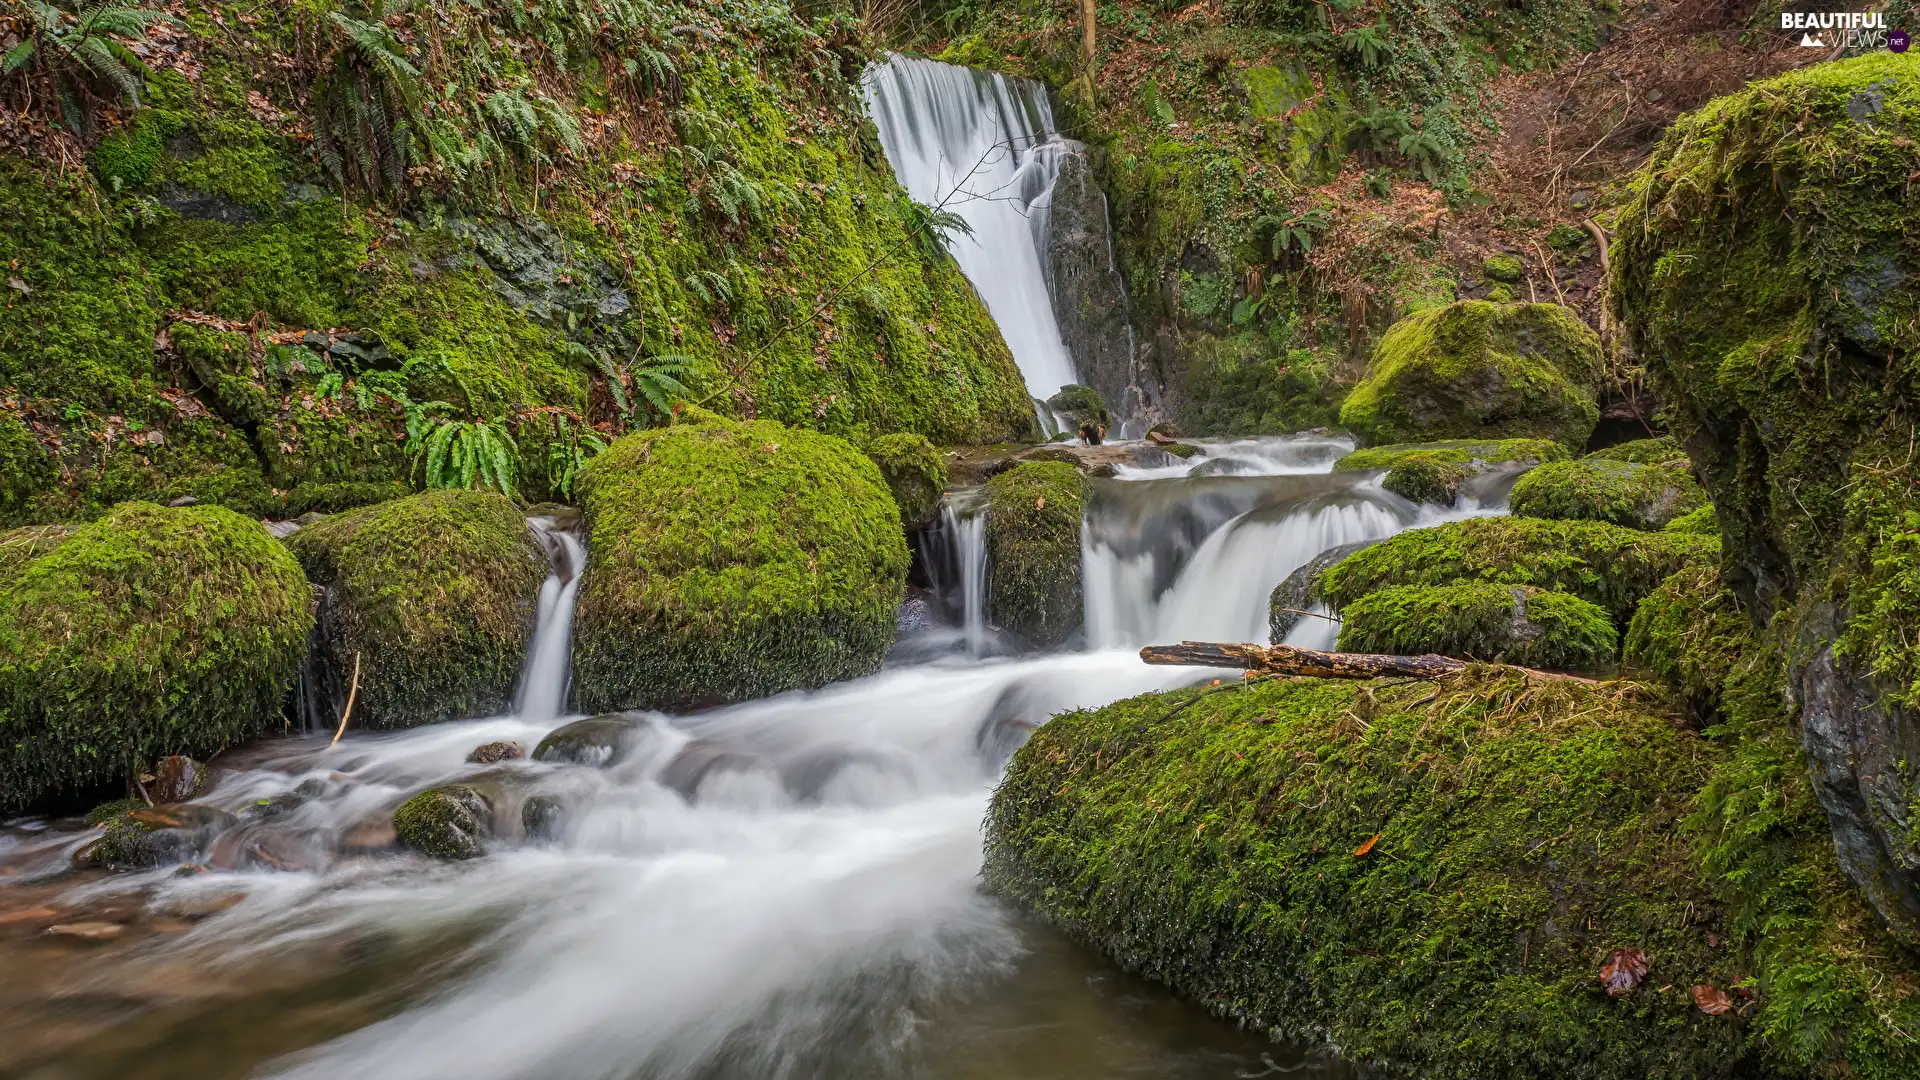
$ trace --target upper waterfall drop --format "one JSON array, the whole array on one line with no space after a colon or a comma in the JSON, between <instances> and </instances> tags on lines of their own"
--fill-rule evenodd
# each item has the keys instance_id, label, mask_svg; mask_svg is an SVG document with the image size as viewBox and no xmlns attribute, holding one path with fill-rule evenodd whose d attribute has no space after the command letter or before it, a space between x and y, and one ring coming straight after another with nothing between
<instances>
[{"instance_id":1,"label":"upper waterfall drop","mask_svg":"<svg viewBox=\"0 0 1920 1080\"><path fill-rule=\"evenodd\" d=\"M1046 270L1049 205L1061 160L1071 149L1056 131L1045 90L1037 83L929 60L895 55L866 74L863 87L888 160L914 200L959 214L972 229L972 235L950 237L953 256L989 308L1018 365L1030 396L1043 401L1063 386L1080 381L1053 311Z\"/></svg>"}]
</instances>

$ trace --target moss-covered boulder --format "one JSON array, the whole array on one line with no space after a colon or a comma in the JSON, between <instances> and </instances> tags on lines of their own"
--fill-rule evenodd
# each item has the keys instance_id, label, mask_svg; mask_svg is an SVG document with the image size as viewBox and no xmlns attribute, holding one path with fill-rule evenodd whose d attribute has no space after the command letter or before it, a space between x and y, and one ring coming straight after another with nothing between
<instances>
[{"instance_id":1,"label":"moss-covered boulder","mask_svg":"<svg viewBox=\"0 0 1920 1080\"><path fill-rule=\"evenodd\" d=\"M897 505L902 526L910 531L930 524L937 515L948 477L945 461L940 450L923 436L909 433L897 433L878 437L866 445L866 453L878 469Z\"/></svg>"},{"instance_id":2,"label":"moss-covered boulder","mask_svg":"<svg viewBox=\"0 0 1920 1080\"><path fill-rule=\"evenodd\" d=\"M1091 387L1077 384L1071 384L1063 387L1045 402L1049 410L1067 419L1070 432L1081 430L1090 425L1103 431L1111 425L1111 418L1106 402L1098 392Z\"/></svg>"},{"instance_id":3,"label":"moss-covered boulder","mask_svg":"<svg viewBox=\"0 0 1920 1080\"><path fill-rule=\"evenodd\" d=\"M1610 662L1617 652L1618 635L1606 611L1587 601L1568 594L1528 586L1475 582L1457 585L1390 587L1371 592L1342 609L1338 645L1342 651L1412 655L1432 653L1466 659L1501 662L1557 671L1593 670Z\"/></svg>"},{"instance_id":4,"label":"moss-covered boulder","mask_svg":"<svg viewBox=\"0 0 1920 1080\"><path fill-rule=\"evenodd\" d=\"M1631 462L1648 465L1654 465L1686 460L1685 449L1670 435L1633 440L1605 448L1586 455L1587 459Z\"/></svg>"},{"instance_id":5,"label":"moss-covered boulder","mask_svg":"<svg viewBox=\"0 0 1920 1080\"><path fill-rule=\"evenodd\" d=\"M1762 1048L1737 1018L1702 1016L1687 990L1694 985L1730 986L1753 973L1741 954L1712 944L1730 931L1695 871L1679 829L1714 761L1710 746L1619 690L1487 673L1437 687L1296 680L1259 684L1191 700L1200 690L1145 696L1052 719L1015 755L989 812L984 878L991 890L1040 914L1128 970L1171 986L1212 1010L1278 1036L1333 1043L1349 1059L1384 1076L1454 1078L1729 1078L1758 1074ZM1597 978L1610 950L1639 949L1652 964L1643 984L1611 999Z\"/></svg>"},{"instance_id":6,"label":"moss-covered boulder","mask_svg":"<svg viewBox=\"0 0 1920 1080\"><path fill-rule=\"evenodd\" d=\"M258 731L279 725L281 701L297 675L313 618L310 590L296 560L256 522L215 506L172 508L127 502L91 524L74 528L57 545L21 565L0 595L0 805L18 805L54 791L78 789L125 777L132 768L173 752L204 758Z\"/></svg>"},{"instance_id":7,"label":"moss-covered boulder","mask_svg":"<svg viewBox=\"0 0 1920 1080\"><path fill-rule=\"evenodd\" d=\"M1696 535L1718 537L1720 533L1717 515L1712 505L1707 504L1670 521L1663 527L1662 531Z\"/></svg>"},{"instance_id":8,"label":"moss-covered boulder","mask_svg":"<svg viewBox=\"0 0 1920 1080\"><path fill-rule=\"evenodd\" d=\"M1339 421L1369 445L1449 439L1541 438L1574 448L1583 446L1599 419L1595 392L1603 366L1598 338L1571 310L1552 304L1500 305L1485 301L1464 301L1415 313L1395 324L1380 341L1365 374L1343 403Z\"/></svg>"},{"instance_id":9,"label":"moss-covered boulder","mask_svg":"<svg viewBox=\"0 0 1920 1080\"><path fill-rule=\"evenodd\" d=\"M449 860L464 860L484 855L484 841L492 835L493 808L484 794L472 787L464 785L448 785L427 790L411 798L394 812L393 821L396 837L404 846L432 857Z\"/></svg>"},{"instance_id":10,"label":"moss-covered boulder","mask_svg":"<svg viewBox=\"0 0 1920 1080\"><path fill-rule=\"evenodd\" d=\"M500 713L510 706L548 562L541 546L528 530L523 512L502 496L484 490L431 491L325 518L290 535L286 541L323 593L321 650L341 705L358 658L359 680L352 722L367 728L395 728Z\"/></svg>"},{"instance_id":11,"label":"moss-covered boulder","mask_svg":"<svg viewBox=\"0 0 1920 1080\"><path fill-rule=\"evenodd\" d=\"M1675 573L1641 601L1625 635L1625 660L1677 693L1689 715L1703 724L1718 717L1722 685L1744 655L1759 646L1750 617L1734 595L1722 584L1717 566L1699 564Z\"/></svg>"},{"instance_id":12,"label":"moss-covered boulder","mask_svg":"<svg viewBox=\"0 0 1920 1080\"><path fill-rule=\"evenodd\" d=\"M575 646L577 704L589 712L635 707L682 708L741 700L856 677L877 670L893 642L909 557L896 505L874 463L841 439L763 421L733 423L712 418L622 437L593 461L582 482L583 504L590 528L589 565L578 600Z\"/></svg>"},{"instance_id":13,"label":"moss-covered boulder","mask_svg":"<svg viewBox=\"0 0 1920 1080\"><path fill-rule=\"evenodd\" d=\"M0 587L4 587L33 560L59 546L71 532L70 527L59 525L42 525L38 526L25 526L0 533Z\"/></svg>"},{"instance_id":14,"label":"moss-covered boulder","mask_svg":"<svg viewBox=\"0 0 1920 1080\"><path fill-rule=\"evenodd\" d=\"M1712 498L1726 545L1726 582L1759 624L1773 620L1817 794L1831 816L1843 866L1882 916L1920 942L1920 831L1913 827L1920 775L1912 766L1920 740L1920 563L1920 496L1914 483L1916 424L1911 404L1920 397L1920 235L1908 187L1920 168L1920 74L1913 57L1882 52L1808 68L1746 88L1675 122L1646 163L1618 222L1612 288L1619 320L1667 406L1665 415Z\"/></svg>"},{"instance_id":15,"label":"moss-covered boulder","mask_svg":"<svg viewBox=\"0 0 1920 1080\"><path fill-rule=\"evenodd\" d=\"M1346 455L1335 463L1334 472L1386 470L1382 483L1385 489L1413 501L1449 505L1456 501L1462 484L1478 475L1502 469L1532 468L1542 463L1563 460L1569 452L1558 443L1546 439L1464 440L1406 443L1360 449Z\"/></svg>"},{"instance_id":16,"label":"moss-covered boulder","mask_svg":"<svg viewBox=\"0 0 1920 1080\"><path fill-rule=\"evenodd\" d=\"M988 508L986 535L989 565L986 614L991 622L1041 648L1059 644L1082 623L1083 604L1080 580L1080 532L1088 491L1087 482L1071 464L1041 461L1024 463L993 478L987 485Z\"/></svg>"},{"instance_id":17,"label":"moss-covered boulder","mask_svg":"<svg viewBox=\"0 0 1920 1080\"><path fill-rule=\"evenodd\" d=\"M1533 470L1516 483L1509 502L1514 513L1529 517L1570 520L1597 520L1642 530L1660 530L1674 520L1707 505L1706 494L1692 476L1685 458L1652 465L1620 460L1585 458L1554 463Z\"/></svg>"},{"instance_id":18,"label":"moss-covered boulder","mask_svg":"<svg viewBox=\"0 0 1920 1080\"><path fill-rule=\"evenodd\" d=\"M1322 580L1323 595L1333 606L1343 609L1376 589L1399 585L1446 585L1478 581L1534 586L1577 596L1606 610L1616 626L1626 625L1640 601L1665 579L1685 566L1712 563L1718 550L1712 538L1673 533L1650 533L1597 522L1496 517L1473 519L1405 532L1348 557L1326 570Z\"/></svg>"}]
</instances>

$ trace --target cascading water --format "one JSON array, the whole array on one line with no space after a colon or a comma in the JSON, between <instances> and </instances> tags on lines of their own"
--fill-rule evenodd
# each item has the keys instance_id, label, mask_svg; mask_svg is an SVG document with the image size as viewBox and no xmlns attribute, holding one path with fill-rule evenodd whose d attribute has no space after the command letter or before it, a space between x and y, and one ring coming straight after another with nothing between
<instances>
[{"instance_id":1,"label":"cascading water","mask_svg":"<svg viewBox=\"0 0 1920 1080\"><path fill-rule=\"evenodd\" d=\"M951 494L942 505L940 522L926 533L932 588L956 615L967 655L981 657L987 655L990 643L985 611L987 575L986 529L987 509L977 491L962 491Z\"/></svg>"},{"instance_id":2,"label":"cascading water","mask_svg":"<svg viewBox=\"0 0 1920 1080\"><path fill-rule=\"evenodd\" d=\"M538 595L536 620L516 696L515 711L521 718L534 723L551 721L564 713L569 689L571 637L575 602L585 564L585 546L576 532L577 522L564 523L552 516L535 516L527 523L549 556L550 571Z\"/></svg>"},{"instance_id":3,"label":"cascading water","mask_svg":"<svg viewBox=\"0 0 1920 1080\"><path fill-rule=\"evenodd\" d=\"M1030 396L1041 402L1078 378L1052 308L1046 274L1047 207L1062 155L1070 151L1056 131L1045 89L1037 83L924 59L896 56L870 71L864 80L868 106L895 174L916 201L958 214L971 227L971 234L949 237L953 255L991 312L1019 367Z\"/></svg>"}]
</instances>

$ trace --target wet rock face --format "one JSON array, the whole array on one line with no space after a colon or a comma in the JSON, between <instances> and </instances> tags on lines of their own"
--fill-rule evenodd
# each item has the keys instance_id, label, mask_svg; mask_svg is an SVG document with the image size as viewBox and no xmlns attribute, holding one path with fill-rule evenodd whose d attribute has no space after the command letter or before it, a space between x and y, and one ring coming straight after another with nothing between
<instances>
[{"instance_id":1,"label":"wet rock face","mask_svg":"<svg viewBox=\"0 0 1920 1080\"><path fill-rule=\"evenodd\" d=\"M1052 194L1047 246L1050 294L1062 338L1082 378L1123 416L1154 412L1159 405L1159 389L1138 378L1129 304L1122 279L1112 258L1106 201L1083 151L1063 158Z\"/></svg>"},{"instance_id":2,"label":"wet rock face","mask_svg":"<svg viewBox=\"0 0 1920 1080\"><path fill-rule=\"evenodd\" d=\"M601 767L616 764L630 756L634 749L653 733L652 728L639 713L608 713L572 722L548 734L537 746L532 755L534 761Z\"/></svg>"},{"instance_id":3,"label":"wet rock face","mask_svg":"<svg viewBox=\"0 0 1920 1080\"><path fill-rule=\"evenodd\" d=\"M1810 658L1792 668L1790 690L1798 709L1802 743L1816 794L1825 808L1834 833L1834 849L1843 870L1888 923L1910 937L1920 935L1920 838L1913 829L1916 795L1907 762L1920 761L1920 719L1884 699L1872 680L1836 656L1832 643L1845 617L1829 605L1822 605L1799 623L1802 642L1812 648Z\"/></svg>"},{"instance_id":4,"label":"wet rock face","mask_svg":"<svg viewBox=\"0 0 1920 1080\"><path fill-rule=\"evenodd\" d=\"M155 767L155 778L149 790L150 795L156 803L184 803L203 795L212 785L212 775L208 767L184 755L172 755L161 760Z\"/></svg>"}]
</instances>

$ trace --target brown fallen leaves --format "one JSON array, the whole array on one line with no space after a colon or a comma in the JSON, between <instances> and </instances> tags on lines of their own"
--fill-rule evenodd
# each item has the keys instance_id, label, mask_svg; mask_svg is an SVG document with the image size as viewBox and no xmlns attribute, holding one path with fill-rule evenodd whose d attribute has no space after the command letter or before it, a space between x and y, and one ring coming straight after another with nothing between
<instances>
[{"instance_id":1,"label":"brown fallen leaves","mask_svg":"<svg viewBox=\"0 0 1920 1080\"><path fill-rule=\"evenodd\" d=\"M1619 997L1631 993L1642 985L1650 969L1649 961L1641 950L1634 948L1620 948L1612 951L1600 970L1599 979L1609 997Z\"/></svg>"},{"instance_id":2,"label":"brown fallen leaves","mask_svg":"<svg viewBox=\"0 0 1920 1080\"><path fill-rule=\"evenodd\" d=\"M1382 833L1376 833L1357 848L1353 852L1354 857L1363 857L1369 854L1375 847L1381 838Z\"/></svg>"},{"instance_id":3,"label":"brown fallen leaves","mask_svg":"<svg viewBox=\"0 0 1920 1080\"><path fill-rule=\"evenodd\" d=\"M1717 986L1707 985L1696 985L1691 988L1692 997L1702 1013L1711 1016L1722 1015L1732 1010L1733 1004L1727 992Z\"/></svg>"}]
</instances>

